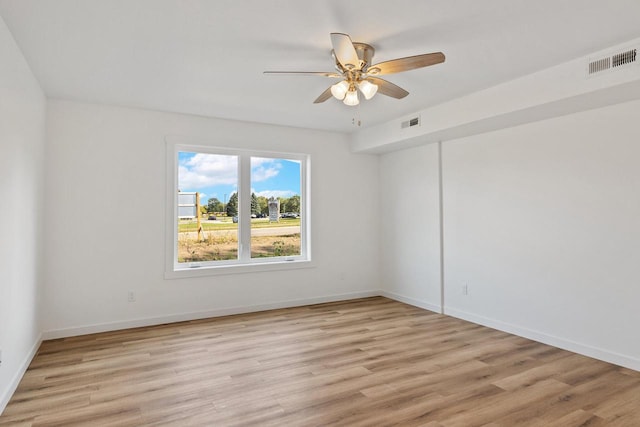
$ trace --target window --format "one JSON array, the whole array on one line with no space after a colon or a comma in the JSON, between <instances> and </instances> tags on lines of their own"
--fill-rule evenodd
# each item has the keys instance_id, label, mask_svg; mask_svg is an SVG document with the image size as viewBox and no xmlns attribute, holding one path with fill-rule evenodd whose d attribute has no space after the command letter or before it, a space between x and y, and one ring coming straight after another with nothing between
<instances>
[{"instance_id":1,"label":"window","mask_svg":"<svg viewBox=\"0 0 640 427\"><path fill-rule=\"evenodd\" d=\"M178 277L171 273L200 271L196 275L244 270L237 267L273 266L288 267L310 260L308 234L309 222L307 194L309 155L299 154L245 151L177 144L168 144L169 190L168 216L172 224L168 226L167 253L167 277Z\"/></svg>"}]
</instances>

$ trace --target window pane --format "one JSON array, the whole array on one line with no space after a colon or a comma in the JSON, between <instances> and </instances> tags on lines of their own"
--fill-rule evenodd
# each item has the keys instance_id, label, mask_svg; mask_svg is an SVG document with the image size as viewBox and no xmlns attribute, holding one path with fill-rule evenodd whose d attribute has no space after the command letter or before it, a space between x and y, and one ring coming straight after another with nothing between
<instances>
[{"instance_id":1,"label":"window pane","mask_svg":"<svg viewBox=\"0 0 640 427\"><path fill-rule=\"evenodd\" d=\"M251 157L251 257L254 258L301 255L301 165L300 161L276 158Z\"/></svg>"},{"instance_id":2,"label":"window pane","mask_svg":"<svg viewBox=\"0 0 640 427\"><path fill-rule=\"evenodd\" d=\"M238 258L237 190L238 186L238 156L220 155L190 152L178 152L178 218L177 259L179 263L186 263L225 260L234 260Z\"/></svg>"}]
</instances>

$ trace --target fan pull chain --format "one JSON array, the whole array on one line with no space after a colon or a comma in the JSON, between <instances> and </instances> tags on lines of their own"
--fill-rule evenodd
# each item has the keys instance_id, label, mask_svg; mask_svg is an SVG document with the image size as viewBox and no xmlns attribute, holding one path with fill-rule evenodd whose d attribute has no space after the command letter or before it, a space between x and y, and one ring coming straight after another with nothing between
<instances>
[{"instance_id":1,"label":"fan pull chain","mask_svg":"<svg viewBox=\"0 0 640 427\"><path fill-rule=\"evenodd\" d=\"M362 122L361 123L360 112L360 105L356 105L354 110L355 112L354 116L352 118L352 125L355 126L360 127Z\"/></svg>"}]
</instances>

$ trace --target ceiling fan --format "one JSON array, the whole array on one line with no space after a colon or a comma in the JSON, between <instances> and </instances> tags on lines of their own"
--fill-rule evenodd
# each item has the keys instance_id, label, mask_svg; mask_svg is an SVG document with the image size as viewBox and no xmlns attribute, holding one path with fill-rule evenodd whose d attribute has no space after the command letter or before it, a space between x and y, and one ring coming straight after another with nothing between
<instances>
[{"instance_id":1,"label":"ceiling fan","mask_svg":"<svg viewBox=\"0 0 640 427\"><path fill-rule=\"evenodd\" d=\"M301 72L279 71L265 71L264 74L283 75L313 75L341 79L341 81L329 87L313 102L322 103L332 96L350 106L359 105L358 89L368 101L378 92L397 99L403 98L410 93L395 84L378 77L384 75L396 73L429 66L444 62L446 57L442 52L438 52L395 59L375 64L370 64L376 50L369 44L352 41L349 35L341 33L331 33L332 54L337 72Z\"/></svg>"}]
</instances>

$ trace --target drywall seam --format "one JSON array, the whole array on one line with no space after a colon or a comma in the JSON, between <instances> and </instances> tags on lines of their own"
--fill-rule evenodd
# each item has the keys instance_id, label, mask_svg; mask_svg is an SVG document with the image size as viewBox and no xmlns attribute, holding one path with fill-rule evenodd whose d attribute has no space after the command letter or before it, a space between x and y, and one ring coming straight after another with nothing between
<instances>
[{"instance_id":1,"label":"drywall seam","mask_svg":"<svg viewBox=\"0 0 640 427\"><path fill-rule=\"evenodd\" d=\"M445 300L445 276L444 243L444 210L443 206L444 194L443 174L442 149L442 141L438 141L438 174L439 218L439 236L440 240L439 245L440 288L440 308L439 313L444 314Z\"/></svg>"}]
</instances>

